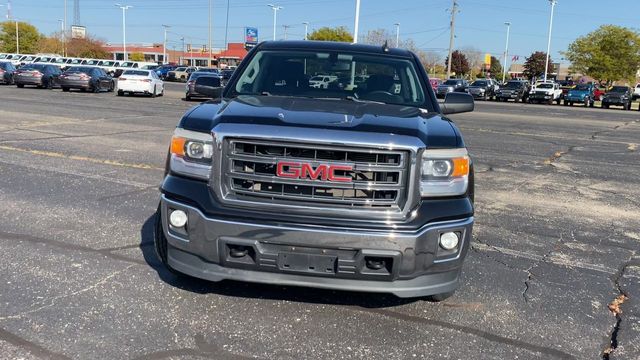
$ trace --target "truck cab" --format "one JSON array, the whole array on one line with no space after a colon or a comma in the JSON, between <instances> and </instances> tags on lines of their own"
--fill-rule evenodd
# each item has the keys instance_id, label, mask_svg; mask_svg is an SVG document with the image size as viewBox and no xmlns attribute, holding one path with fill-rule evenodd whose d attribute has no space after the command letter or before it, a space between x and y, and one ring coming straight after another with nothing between
<instances>
[{"instance_id":1,"label":"truck cab","mask_svg":"<svg viewBox=\"0 0 640 360\"><path fill-rule=\"evenodd\" d=\"M451 296L458 286L463 262L471 242L474 219L474 165L459 129L445 114L473 111L473 99L466 93L451 93L439 104L417 56L409 51L376 46L330 42L282 41L260 43L241 63L220 96L189 110L179 121L169 146L165 176L160 188L161 198L156 216L155 249L162 263L171 271L213 281L229 279L249 282L392 294L402 297L426 297L438 301ZM335 85L324 88L312 87L309 74L321 73L336 77Z\"/></svg>"}]
</instances>

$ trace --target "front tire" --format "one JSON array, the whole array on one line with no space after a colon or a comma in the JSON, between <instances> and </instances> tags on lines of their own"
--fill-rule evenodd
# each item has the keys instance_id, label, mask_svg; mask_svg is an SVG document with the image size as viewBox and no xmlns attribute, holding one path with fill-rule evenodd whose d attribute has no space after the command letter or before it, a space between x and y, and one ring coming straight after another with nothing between
<instances>
[{"instance_id":1,"label":"front tire","mask_svg":"<svg viewBox=\"0 0 640 360\"><path fill-rule=\"evenodd\" d=\"M159 205L155 215L154 224L154 246L156 255L162 264L168 271L177 276L186 276L171 267L168 263L168 243L165 235L163 229L160 206Z\"/></svg>"},{"instance_id":2,"label":"front tire","mask_svg":"<svg viewBox=\"0 0 640 360\"><path fill-rule=\"evenodd\" d=\"M117 96L123 96L124 94L125 93L121 90L118 90L117 92Z\"/></svg>"},{"instance_id":3,"label":"front tire","mask_svg":"<svg viewBox=\"0 0 640 360\"><path fill-rule=\"evenodd\" d=\"M426 300L432 302L441 302L449 298L454 295L455 291L454 289L454 291L438 294L432 295L427 297Z\"/></svg>"},{"instance_id":4,"label":"front tire","mask_svg":"<svg viewBox=\"0 0 640 360\"><path fill-rule=\"evenodd\" d=\"M69 92L70 90L70 88L66 87L62 87L62 91L65 92Z\"/></svg>"},{"instance_id":5,"label":"front tire","mask_svg":"<svg viewBox=\"0 0 640 360\"><path fill-rule=\"evenodd\" d=\"M157 96L157 89L154 85L154 87L150 95L151 98L156 98Z\"/></svg>"},{"instance_id":6,"label":"front tire","mask_svg":"<svg viewBox=\"0 0 640 360\"><path fill-rule=\"evenodd\" d=\"M18 83L16 84L17 88L24 88L24 84L20 84Z\"/></svg>"}]
</instances>

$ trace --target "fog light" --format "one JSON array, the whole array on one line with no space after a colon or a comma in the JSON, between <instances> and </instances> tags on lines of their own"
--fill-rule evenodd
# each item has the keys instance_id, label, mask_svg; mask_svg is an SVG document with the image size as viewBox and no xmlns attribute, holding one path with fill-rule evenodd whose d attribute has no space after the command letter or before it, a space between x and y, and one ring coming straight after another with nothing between
<instances>
[{"instance_id":1,"label":"fog light","mask_svg":"<svg viewBox=\"0 0 640 360\"><path fill-rule=\"evenodd\" d=\"M458 246L459 242L459 236L457 233L453 232L447 232L440 235L440 245L443 249L448 250L452 250L456 248Z\"/></svg>"},{"instance_id":2,"label":"fog light","mask_svg":"<svg viewBox=\"0 0 640 360\"><path fill-rule=\"evenodd\" d=\"M172 226L177 228L181 228L185 226L187 222L187 215L184 211L180 210L175 210L170 213L169 221Z\"/></svg>"}]
</instances>

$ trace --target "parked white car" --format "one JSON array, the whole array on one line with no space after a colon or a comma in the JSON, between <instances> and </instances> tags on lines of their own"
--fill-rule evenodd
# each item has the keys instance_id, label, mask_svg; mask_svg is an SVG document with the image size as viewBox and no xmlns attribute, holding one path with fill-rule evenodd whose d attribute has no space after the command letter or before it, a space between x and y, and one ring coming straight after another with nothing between
<instances>
[{"instance_id":1,"label":"parked white car","mask_svg":"<svg viewBox=\"0 0 640 360\"><path fill-rule=\"evenodd\" d=\"M528 102L531 103L545 103L552 104L554 101L558 104L560 104L562 97L562 90L559 84L554 82L543 82L539 83L536 83L529 93Z\"/></svg>"},{"instance_id":2,"label":"parked white car","mask_svg":"<svg viewBox=\"0 0 640 360\"><path fill-rule=\"evenodd\" d=\"M164 83L153 70L128 69L124 71L117 81L117 96L122 96L126 93L132 95L137 93L141 94L150 95L151 97L162 96L164 93Z\"/></svg>"},{"instance_id":3,"label":"parked white car","mask_svg":"<svg viewBox=\"0 0 640 360\"><path fill-rule=\"evenodd\" d=\"M635 100L639 98L640 98L640 83L638 83L635 87L632 95L632 99Z\"/></svg>"},{"instance_id":4,"label":"parked white car","mask_svg":"<svg viewBox=\"0 0 640 360\"><path fill-rule=\"evenodd\" d=\"M329 84L333 81L337 79L337 76L325 75L317 75L309 79L309 86L313 88L326 89L328 88Z\"/></svg>"},{"instance_id":5,"label":"parked white car","mask_svg":"<svg viewBox=\"0 0 640 360\"><path fill-rule=\"evenodd\" d=\"M113 77L115 74L117 69L120 64L120 62L119 61L109 60L101 60L98 64L99 68L100 67L111 76Z\"/></svg>"}]
</instances>

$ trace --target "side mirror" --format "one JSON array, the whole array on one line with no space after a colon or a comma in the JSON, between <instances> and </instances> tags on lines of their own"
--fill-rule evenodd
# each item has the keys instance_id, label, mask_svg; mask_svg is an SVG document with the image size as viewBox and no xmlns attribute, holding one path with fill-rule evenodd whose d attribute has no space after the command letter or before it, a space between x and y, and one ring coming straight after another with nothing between
<instances>
[{"instance_id":1,"label":"side mirror","mask_svg":"<svg viewBox=\"0 0 640 360\"><path fill-rule=\"evenodd\" d=\"M444 103L440 105L441 110L443 114L452 114L459 113L470 112L474 110L474 102L473 98L470 94L457 92L453 92L446 95Z\"/></svg>"}]
</instances>

